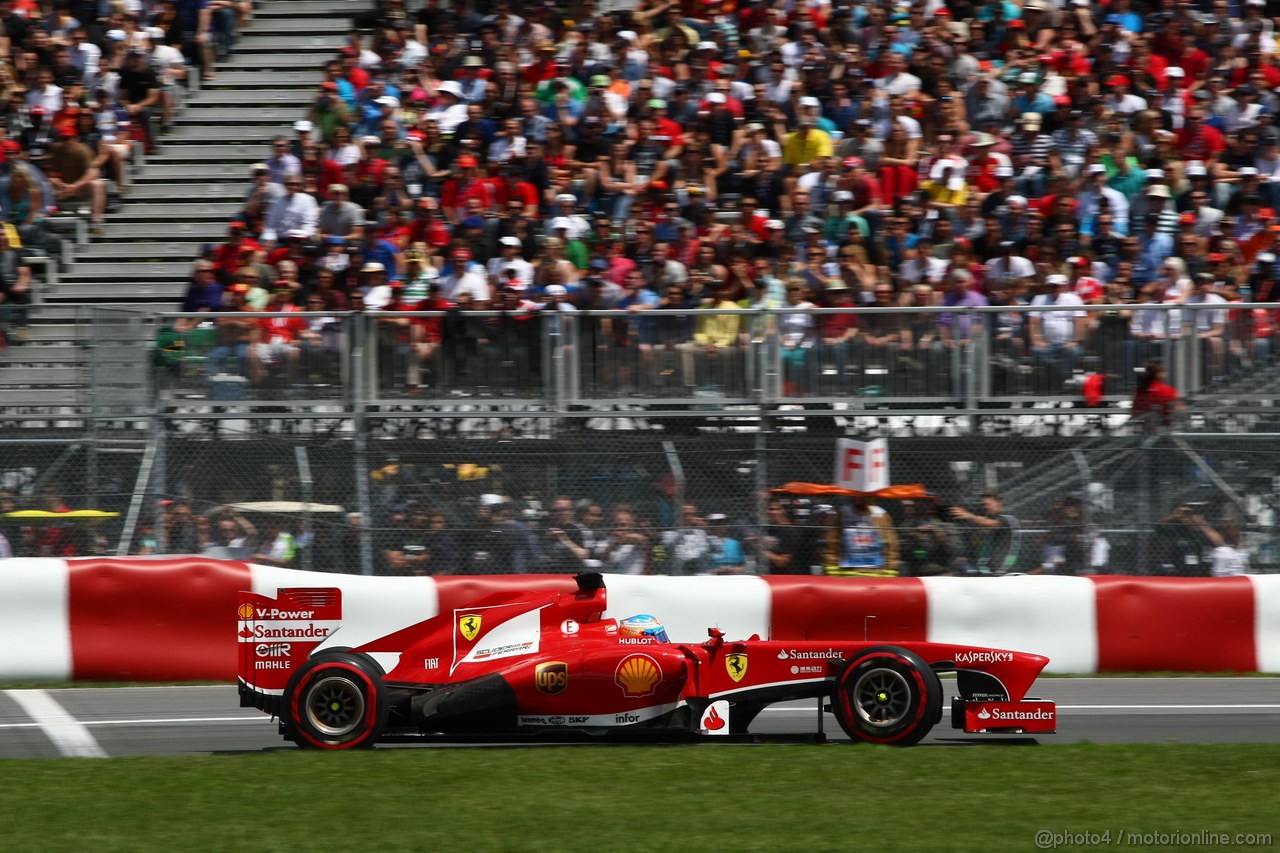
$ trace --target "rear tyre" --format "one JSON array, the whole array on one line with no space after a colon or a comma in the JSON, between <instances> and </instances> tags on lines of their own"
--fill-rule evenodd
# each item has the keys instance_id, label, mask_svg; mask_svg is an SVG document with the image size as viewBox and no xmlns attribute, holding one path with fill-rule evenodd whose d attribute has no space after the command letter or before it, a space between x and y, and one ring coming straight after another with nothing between
<instances>
[{"instance_id":1,"label":"rear tyre","mask_svg":"<svg viewBox=\"0 0 1280 853\"><path fill-rule=\"evenodd\" d=\"M942 714L942 687L937 675L919 655L901 647L883 646L866 650L848 662L837 681L833 697L833 706L838 723L850 738L857 741L903 746L914 745L927 735Z\"/></svg>"},{"instance_id":2,"label":"rear tyre","mask_svg":"<svg viewBox=\"0 0 1280 853\"><path fill-rule=\"evenodd\" d=\"M385 728L389 712L387 694L380 668L368 656L344 652L328 652L310 660L296 671L286 686L282 706L282 718L287 736L301 747L334 750L372 747Z\"/></svg>"}]
</instances>

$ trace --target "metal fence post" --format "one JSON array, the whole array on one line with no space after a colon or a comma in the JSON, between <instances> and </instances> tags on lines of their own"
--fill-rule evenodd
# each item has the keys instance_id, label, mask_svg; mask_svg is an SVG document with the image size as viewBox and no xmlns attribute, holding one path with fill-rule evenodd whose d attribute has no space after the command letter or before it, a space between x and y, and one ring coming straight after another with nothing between
<instances>
[{"instance_id":1,"label":"metal fence post","mask_svg":"<svg viewBox=\"0 0 1280 853\"><path fill-rule=\"evenodd\" d=\"M357 322L353 323L352 373L355 378L355 390L352 416L354 423L354 468L353 472L358 510L362 520L359 531L360 572L371 576L374 571L372 532L373 518L368 478L369 473L367 437L367 400L366 385L368 377L365 367L365 358L369 342L367 317L359 316Z\"/></svg>"}]
</instances>

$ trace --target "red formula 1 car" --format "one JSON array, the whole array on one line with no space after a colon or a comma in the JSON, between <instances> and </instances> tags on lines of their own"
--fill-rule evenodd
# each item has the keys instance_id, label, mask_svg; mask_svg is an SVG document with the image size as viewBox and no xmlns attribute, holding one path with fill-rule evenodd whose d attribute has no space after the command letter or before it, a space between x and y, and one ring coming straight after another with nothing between
<instances>
[{"instance_id":1,"label":"red formula 1 car","mask_svg":"<svg viewBox=\"0 0 1280 853\"><path fill-rule=\"evenodd\" d=\"M855 741L902 745L918 743L943 716L943 688L937 673L955 671L958 696L952 699L952 725L967 732L1054 732L1056 705L1024 696L1049 659L1039 655L966 646L914 642L729 640L715 628L703 644L671 643L653 616L605 620L606 590L600 574L582 574L576 592L498 593L353 648L342 646L342 590L331 588L281 589L275 599L245 591L239 601L239 688L242 704L279 716L282 734L304 748L339 749L371 746L381 739L430 736L579 734L644 736L746 734L753 719L771 702L824 697L842 729Z\"/></svg>"}]
</instances>

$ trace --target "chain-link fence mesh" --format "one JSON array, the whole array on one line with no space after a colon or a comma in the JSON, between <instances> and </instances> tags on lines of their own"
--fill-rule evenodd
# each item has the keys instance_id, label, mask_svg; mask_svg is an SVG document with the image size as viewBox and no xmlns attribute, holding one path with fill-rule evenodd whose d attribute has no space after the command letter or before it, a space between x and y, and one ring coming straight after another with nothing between
<instances>
[{"instance_id":1,"label":"chain-link fence mesh","mask_svg":"<svg viewBox=\"0 0 1280 853\"><path fill-rule=\"evenodd\" d=\"M635 573L810 572L924 574L1026 572L1202 575L1231 569L1244 554L1252 571L1276 571L1278 561L1273 521L1280 492L1276 436L1174 435L889 437L892 482L922 484L930 494L922 499L881 501L875 518L860 515L849 498L805 497L769 492L790 482L830 483L837 444L833 437L802 433L611 431L582 429L585 420L547 425L542 438L420 438L411 430L384 429L361 439L353 421L337 419L293 435L266 433L257 421L166 422L166 429L129 440L5 443L0 485L8 495L4 511L67 508L101 510L118 515L74 526L60 539L41 531L56 522L7 519L3 528L16 554L116 553L202 553L338 572L450 574L577 570L586 567Z\"/></svg>"}]
</instances>

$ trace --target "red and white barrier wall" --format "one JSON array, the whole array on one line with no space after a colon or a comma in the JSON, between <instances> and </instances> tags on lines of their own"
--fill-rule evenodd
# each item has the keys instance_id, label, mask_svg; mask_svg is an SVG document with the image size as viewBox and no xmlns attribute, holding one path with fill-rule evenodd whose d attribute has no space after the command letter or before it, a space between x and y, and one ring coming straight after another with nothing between
<instances>
[{"instance_id":1,"label":"red and white barrier wall","mask_svg":"<svg viewBox=\"0 0 1280 853\"><path fill-rule=\"evenodd\" d=\"M1280 575L1218 579L1063 577L837 579L814 577L609 577L609 615L657 614L675 640L699 642L713 624L734 638L758 634L776 639L857 638L968 643L1046 654L1053 672L1158 671L1280 671ZM336 642L350 646L464 605L489 592L508 589L574 589L570 575L387 578L302 572L243 563L188 557L156 560L102 559L17 559L0 562L0 678L100 680L232 680L235 670L235 594L246 589L269 595L287 586L340 586L344 592L344 623Z\"/></svg>"}]
</instances>

